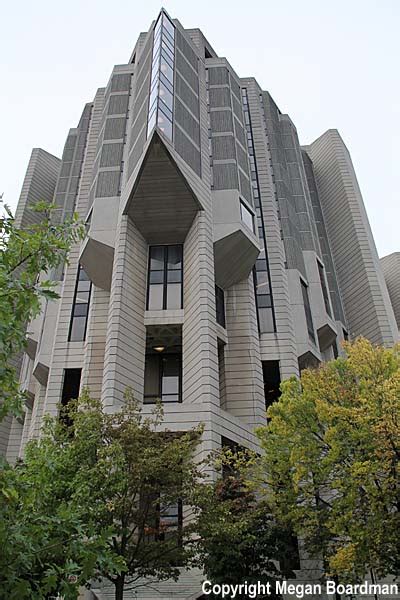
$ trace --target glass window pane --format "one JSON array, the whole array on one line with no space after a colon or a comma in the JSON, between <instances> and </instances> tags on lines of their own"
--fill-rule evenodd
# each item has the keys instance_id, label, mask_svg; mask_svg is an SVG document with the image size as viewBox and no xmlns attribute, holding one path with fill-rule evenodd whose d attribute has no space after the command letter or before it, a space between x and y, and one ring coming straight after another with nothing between
<instances>
[{"instance_id":1,"label":"glass window pane","mask_svg":"<svg viewBox=\"0 0 400 600\"><path fill-rule=\"evenodd\" d=\"M160 74L160 80L165 86L167 90L169 90L173 95L173 84L166 78L162 72Z\"/></svg>"},{"instance_id":2,"label":"glass window pane","mask_svg":"<svg viewBox=\"0 0 400 600\"><path fill-rule=\"evenodd\" d=\"M160 31L162 23L162 14L160 14L158 19L155 25L155 35L157 35L157 32Z\"/></svg>"},{"instance_id":3,"label":"glass window pane","mask_svg":"<svg viewBox=\"0 0 400 600\"><path fill-rule=\"evenodd\" d=\"M163 59L161 61L160 69L162 74L173 84L173 70L169 64Z\"/></svg>"},{"instance_id":4,"label":"glass window pane","mask_svg":"<svg viewBox=\"0 0 400 600\"><path fill-rule=\"evenodd\" d=\"M181 269L182 267L182 246L168 246L168 268L169 270L174 269Z\"/></svg>"},{"instance_id":5,"label":"glass window pane","mask_svg":"<svg viewBox=\"0 0 400 600\"><path fill-rule=\"evenodd\" d=\"M149 280L151 284L161 283L161 285L164 281L164 271L162 270L159 271L151 271L150 273Z\"/></svg>"},{"instance_id":6,"label":"glass window pane","mask_svg":"<svg viewBox=\"0 0 400 600\"><path fill-rule=\"evenodd\" d=\"M178 375L174 376L168 376L164 375L162 381L162 396L170 394L178 394L179 390L179 377Z\"/></svg>"},{"instance_id":7,"label":"glass window pane","mask_svg":"<svg viewBox=\"0 0 400 600\"><path fill-rule=\"evenodd\" d=\"M174 60L174 44L170 37L164 30L162 36L162 49L164 49L168 52L172 59L172 63Z\"/></svg>"},{"instance_id":8,"label":"glass window pane","mask_svg":"<svg viewBox=\"0 0 400 600\"><path fill-rule=\"evenodd\" d=\"M167 89L162 82L161 84L160 82L159 93L160 99L162 100L171 112L171 117L172 119L173 99L173 95Z\"/></svg>"},{"instance_id":9,"label":"glass window pane","mask_svg":"<svg viewBox=\"0 0 400 600\"><path fill-rule=\"evenodd\" d=\"M271 299L270 295L264 294L260 294L262 295L257 295L257 306L260 308L270 308L271 306Z\"/></svg>"},{"instance_id":10,"label":"glass window pane","mask_svg":"<svg viewBox=\"0 0 400 600\"><path fill-rule=\"evenodd\" d=\"M257 289L257 294L267 294L270 292L269 287L268 273L265 271L261 271L256 273Z\"/></svg>"},{"instance_id":11,"label":"glass window pane","mask_svg":"<svg viewBox=\"0 0 400 600\"><path fill-rule=\"evenodd\" d=\"M79 280L78 283L77 290L80 292L90 291L91 285L91 281L87 280Z\"/></svg>"},{"instance_id":12,"label":"glass window pane","mask_svg":"<svg viewBox=\"0 0 400 600\"><path fill-rule=\"evenodd\" d=\"M149 107L150 105L149 111L149 115L151 115L152 111L155 107L155 105L158 93L158 87L159 86L155 85L150 95L149 102Z\"/></svg>"},{"instance_id":13,"label":"glass window pane","mask_svg":"<svg viewBox=\"0 0 400 600\"><path fill-rule=\"evenodd\" d=\"M260 331L263 333L274 332L274 328L272 312L272 308L260 308L258 311Z\"/></svg>"},{"instance_id":14,"label":"glass window pane","mask_svg":"<svg viewBox=\"0 0 400 600\"><path fill-rule=\"evenodd\" d=\"M163 16L163 27L165 27L165 28L171 36L173 38L174 38L175 32L175 28L171 22L165 14Z\"/></svg>"},{"instance_id":15,"label":"glass window pane","mask_svg":"<svg viewBox=\"0 0 400 600\"><path fill-rule=\"evenodd\" d=\"M90 281L89 277L86 272L85 272L83 268L80 268L79 273L79 280L82 281Z\"/></svg>"},{"instance_id":16,"label":"glass window pane","mask_svg":"<svg viewBox=\"0 0 400 600\"><path fill-rule=\"evenodd\" d=\"M170 283L181 283L182 274L181 270L169 270L167 274L167 282Z\"/></svg>"},{"instance_id":17,"label":"glass window pane","mask_svg":"<svg viewBox=\"0 0 400 600\"><path fill-rule=\"evenodd\" d=\"M161 29L159 29L155 35L154 37L153 46L153 56L159 47L160 46L161 34Z\"/></svg>"},{"instance_id":18,"label":"glass window pane","mask_svg":"<svg viewBox=\"0 0 400 600\"><path fill-rule=\"evenodd\" d=\"M252 214L242 202L240 204L241 216L242 220L247 227L249 227L254 233L254 227L253 216Z\"/></svg>"},{"instance_id":19,"label":"glass window pane","mask_svg":"<svg viewBox=\"0 0 400 600\"><path fill-rule=\"evenodd\" d=\"M163 99L159 98L159 107L162 111L169 119L172 123L172 110L170 110L168 106L163 102ZM171 106L172 104L172 95L171 97Z\"/></svg>"},{"instance_id":20,"label":"glass window pane","mask_svg":"<svg viewBox=\"0 0 400 600\"><path fill-rule=\"evenodd\" d=\"M156 284L151 286L150 284L149 289L148 310L163 310L163 285Z\"/></svg>"},{"instance_id":21,"label":"glass window pane","mask_svg":"<svg viewBox=\"0 0 400 600\"><path fill-rule=\"evenodd\" d=\"M173 69L174 65L174 58L173 54L167 45L163 42L162 46L161 53L162 60L165 60Z\"/></svg>"},{"instance_id":22,"label":"glass window pane","mask_svg":"<svg viewBox=\"0 0 400 600\"><path fill-rule=\"evenodd\" d=\"M167 285L167 309L178 309L182 308L182 297L181 299L182 288L180 283L171 283Z\"/></svg>"},{"instance_id":23,"label":"glass window pane","mask_svg":"<svg viewBox=\"0 0 400 600\"><path fill-rule=\"evenodd\" d=\"M150 270L164 270L164 256L165 248L162 246L151 246L150 249Z\"/></svg>"},{"instance_id":24,"label":"glass window pane","mask_svg":"<svg viewBox=\"0 0 400 600\"><path fill-rule=\"evenodd\" d=\"M72 321L70 337L70 341L83 341L85 336L85 332L86 318L85 316L81 317L73 317Z\"/></svg>"},{"instance_id":25,"label":"glass window pane","mask_svg":"<svg viewBox=\"0 0 400 600\"><path fill-rule=\"evenodd\" d=\"M172 124L170 120L162 113L163 112L159 110L157 123L160 130L171 140L172 140Z\"/></svg>"},{"instance_id":26,"label":"glass window pane","mask_svg":"<svg viewBox=\"0 0 400 600\"><path fill-rule=\"evenodd\" d=\"M75 304L74 306L73 313L73 317L82 316L86 317L88 313L88 304L86 303L84 304Z\"/></svg>"},{"instance_id":27,"label":"glass window pane","mask_svg":"<svg viewBox=\"0 0 400 600\"><path fill-rule=\"evenodd\" d=\"M172 402L180 402L180 398L178 394L166 394L162 395L162 401L163 403Z\"/></svg>"},{"instance_id":28,"label":"glass window pane","mask_svg":"<svg viewBox=\"0 0 400 600\"><path fill-rule=\"evenodd\" d=\"M174 356L164 356L162 359L162 395L166 394L167 395L172 394L179 395L180 366L180 361L178 357Z\"/></svg>"},{"instance_id":29,"label":"glass window pane","mask_svg":"<svg viewBox=\"0 0 400 600\"><path fill-rule=\"evenodd\" d=\"M89 292L83 292L77 291L77 294L75 299L75 303L88 303L89 299Z\"/></svg>"},{"instance_id":30,"label":"glass window pane","mask_svg":"<svg viewBox=\"0 0 400 600\"><path fill-rule=\"evenodd\" d=\"M159 367L160 363L159 361L159 357L155 355L146 355L145 362L144 387L144 396L150 396L156 398L160 396L159 385Z\"/></svg>"},{"instance_id":31,"label":"glass window pane","mask_svg":"<svg viewBox=\"0 0 400 600\"><path fill-rule=\"evenodd\" d=\"M166 38L171 45L173 48L175 44L174 41L174 36L171 35L168 30L164 27L162 33L164 38Z\"/></svg>"},{"instance_id":32,"label":"glass window pane","mask_svg":"<svg viewBox=\"0 0 400 600\"><path fill-rule=\"evenodd\" d=\"M256 262L256 268L257 272L260 271L267 271L267 265L266 260L262 258L263 259L257 259Z\"/></svg>"},{"instance_id":33,"label":"glass window pane","mask_svg":"<svg viewBox=\"0 0 400 600\"><path fill-rule=\"evenodd\" d=\"M152 68L152 80L157 72L158 74L159 66L159 60L161 51L159 48L156 53L153 55Z\"/></svg>"},{"instance_id":34,"label":"glass window pane","mask_svg":"<svg viewBox=\"0 0 400 600\"><path fill-rule=\"evenodd\" d=\"M154 110L151 116L149 117L147 130L148 134L151 132L154 127L156 123L156 118L157 112L158 111Z\"/></svg>"}]
</instances>

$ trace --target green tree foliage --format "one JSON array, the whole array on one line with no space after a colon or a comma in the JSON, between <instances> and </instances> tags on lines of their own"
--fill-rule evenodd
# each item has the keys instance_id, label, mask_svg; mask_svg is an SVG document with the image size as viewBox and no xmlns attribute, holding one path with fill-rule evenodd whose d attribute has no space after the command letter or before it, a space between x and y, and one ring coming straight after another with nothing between
<instances>
[{"instance_id":1,"label":"green tree foliage","mask_svg":"<svg viewBox=\"0 0 400 600\"><path fill-rule=\"evenodd\" d=\"M1 503L0 543L3 549L0 560L0 589L7 590L7 598L43 598L45 593L68 593L67 598L76 598L78 587L97 577L108 579L115 588L115 599L123 599L124 590L143 585L143 577L152 582L169 578L178 579L179 567L185 566L191 557L192 547L190 541L191 525L173 527L168 513L178 505L189 505L199 474L192 458L201 434L200 428L179 435L166 431L162 424L162 414L159 409L145 417L129 392L126 396L124 405L118 413L106 414L100 402L92 400L86 392L77 403L72 403L68 412L61 420L48 417L40 441L29 442L23 464L8 469L5 476L12 480L13 495Z\"/></svg>"},{"instance_id":2,"label":"green tree foliage","mask_svg":"<svg viewBox=\"0 0 400 600\"><path fill-rule=\"evenodd\" d=\"M267 426L259 428L258 435L265 452L263 471L274 513L280 522L290 524L304 540L309 550L317 555L323 554L328 573L350 580L360 578L370 569L379 576L400 571L400 493L399 480L400 434L400 348L375 347L365 339L359 339L353 345L345 344L347 356L324 364L319 369L303 371L300 381L292 379L282 384L282 397L268 409L269 421Z\"/></svg>"},{"instance_id":3,"label":"green tree foliage","mask_svg":"<svg viewBox=\"0 0 400 600\"><path fill-rule=\"evenodd\" d=\"M39 221L24 228L16 228L14 218L8 207L4 205L3 214L0 218L0 421L8 414L20 414L23 406L24 396L19 389L15 368L10 360L24 348L26 341L26 326L29 320L36 316L40 310L40 302L42 298L52 299L57 297L51 282L38 275L44 275L65 262L71 245L83 236L84 230L76 215L60 224L54 224L53 214L55 206L40 202L31 208L39 217Z\"/></svg>"},{"instance_id":4,"label":"green tree foliage","mask_svg":"<svg viewBox=\"0 0 400 600\"><path fill-rule=\"evenodd\" d=\"M267 597L276 598L274 582L284 576L290 577L295 575L290 568L292 547L290 542L292 538L288 530L274 522L268 504L257 497L253 490L253 470L258 458L250 452L243 450L236 452L225 450L217 459L217 466L222 462L224 475L211 484L206 484L198 489L197 506L200 511L195 529L198 536L198 559L208 579L214 583L238 584L264 582L271 582L271 593ZM247 597L238 594L238 598Z\"/></svg>"}]
</instances>

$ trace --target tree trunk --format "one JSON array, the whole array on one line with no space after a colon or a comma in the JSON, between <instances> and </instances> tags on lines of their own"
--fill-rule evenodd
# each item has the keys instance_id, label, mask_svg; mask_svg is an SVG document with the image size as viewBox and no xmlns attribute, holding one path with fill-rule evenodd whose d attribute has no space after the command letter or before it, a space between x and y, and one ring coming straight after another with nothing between
<instances>
[{"instance_id":1,"label":"tree trunk","mask_svg":"<svg viewBox=\"0 0 400 600\"><path fill-rule=\"evenodd\" d=\"M115 600L123 600L124 596L124 589L125 577L124 575L120 575L117 579L115 583Z\"/></svg>"}]
</instances>

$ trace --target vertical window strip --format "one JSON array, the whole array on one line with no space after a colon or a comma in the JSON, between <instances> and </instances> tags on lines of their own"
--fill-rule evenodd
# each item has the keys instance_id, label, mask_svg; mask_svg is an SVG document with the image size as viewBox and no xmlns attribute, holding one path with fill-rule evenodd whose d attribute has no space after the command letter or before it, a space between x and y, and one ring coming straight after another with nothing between
<instances>
[{"instance_id":1,"label":"vertical window strip","mask_svg":"<svg viewBox=\"0 0 400 600\"><path fill-rule=\"evenodd\" d=\"M332 316L330 305L328 289L327 288L325 276L324 269L323 265L317 259L317 263L319 275L324 302L325 308L327 313L329 317L333 317Z\"/></svg>"},{"instance_id":2,"label":"vertical window strip","mask_svg":"<svg viewBox=\"0 0 400 600\"><path fill-rule=\"evenodd\" d=\"M92 284L88 276L81 265L79 266L76 283L69 330L68 341L85 341L87 326Z\"/></svg>"},{"instance_id":3,"label":"vertical window strip","mask_svg":"<svg viewBox=\"0 0 400 600\"><path fill-rule=\"evenodd\" d=\"M308 287L301 279L300 281L301 285L303 302L305 313L307 328L308 333L311 340L316 345L316 341L314 328L311 308L309 298L308 291Z\"/></svg>"},{"instance_id":4,"label":"vertical window strip","mask_svg":"<svg viewBox=\"0 0 400 600\"><path fill-rule=\"evenodd\" d=\"M216 285L215 287L216 309L216 320L219 325L225 328L226 327L225 312L225 297L223 289Z\"/></svg>"},{"instance_id":5,"label":"vertical window strip","mask_svg":"<svg viewBox=\"0 0 400 600\"><path fill-rule=\"evenodd\" d=\"M148 111L147 132L147 138L156 125L165 134L168 139L172 141L173 135L173 115L174 93L174 74L175 52L175 27L163 11L161 13L154 29L153 40L152 65Z\"/></svg>"},{"instance_id":6,"label":"vertical window strip","mask_svg":"<svg viewBox=\"0 0 400 600\"><path fill-rule=\"evenodd\" d=\"M259 237L263 245L264 257L256 261L256 265L253 270L259 332L262 333L271 333L276 332L276 321L273 301L271 280L266 240L264 219L262 214L260 188L258 174L256 164L256 158L248 100L247 88L242 88L242 103L244 114L248 151L250 158L250 171L252 190L257 217L257 224L259 233Z\"/></svg>"}]
</instances>

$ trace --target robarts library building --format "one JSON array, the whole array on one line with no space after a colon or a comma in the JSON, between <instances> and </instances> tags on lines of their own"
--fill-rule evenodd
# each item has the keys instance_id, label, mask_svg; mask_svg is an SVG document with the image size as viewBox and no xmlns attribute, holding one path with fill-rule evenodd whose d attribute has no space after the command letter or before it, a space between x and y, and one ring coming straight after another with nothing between
<instances>
[{"instance_id":1,"label":"robarts library building","mask_svg":"<svg viewBox=\"0 0 400 600\"><path fill-rule=\"evenodd\" d=\"M85 239L73 246L65 271L51 274L58 282L59 300L45 303L41 315L28 325L28 344L20 366L21 385L28 393L23 419L8 418L1 424L0 450L11 462L23 455L26 441L39 436L43 415L56 413L85 386L111 411L119 410L127 386L148 412L159 397L164 405L166 427L173 431L185 431L201 422L205 426L200 449L204 456L226 444L259 450L253 428L266 422L266 408L278 398L280 381L342 354L341 341L362 335L377 344L392 346L399 338L400 310L400 253L379 260L349 152L337 129L329 129L308 146L301 146L294 123L252 77L239 77L226 58L218 56L199 29L186 29L162 10L147 32L140 34L127 63L115 66L108 81L83 108L79 123L68 133L61 159L37 147L32 151L16 214L16 223L23 227L39 217L29 208L37 199L56 203L59 221L77 212L88 230ZM181 580L132 592L132 598L202 598L202 574L194 570L182 573ZM89 600L111 598L113 590L99 586L86 594ZM299 582L304 581L307 559L299 558L296 571Z\"/></svg>"}]
</instances>

